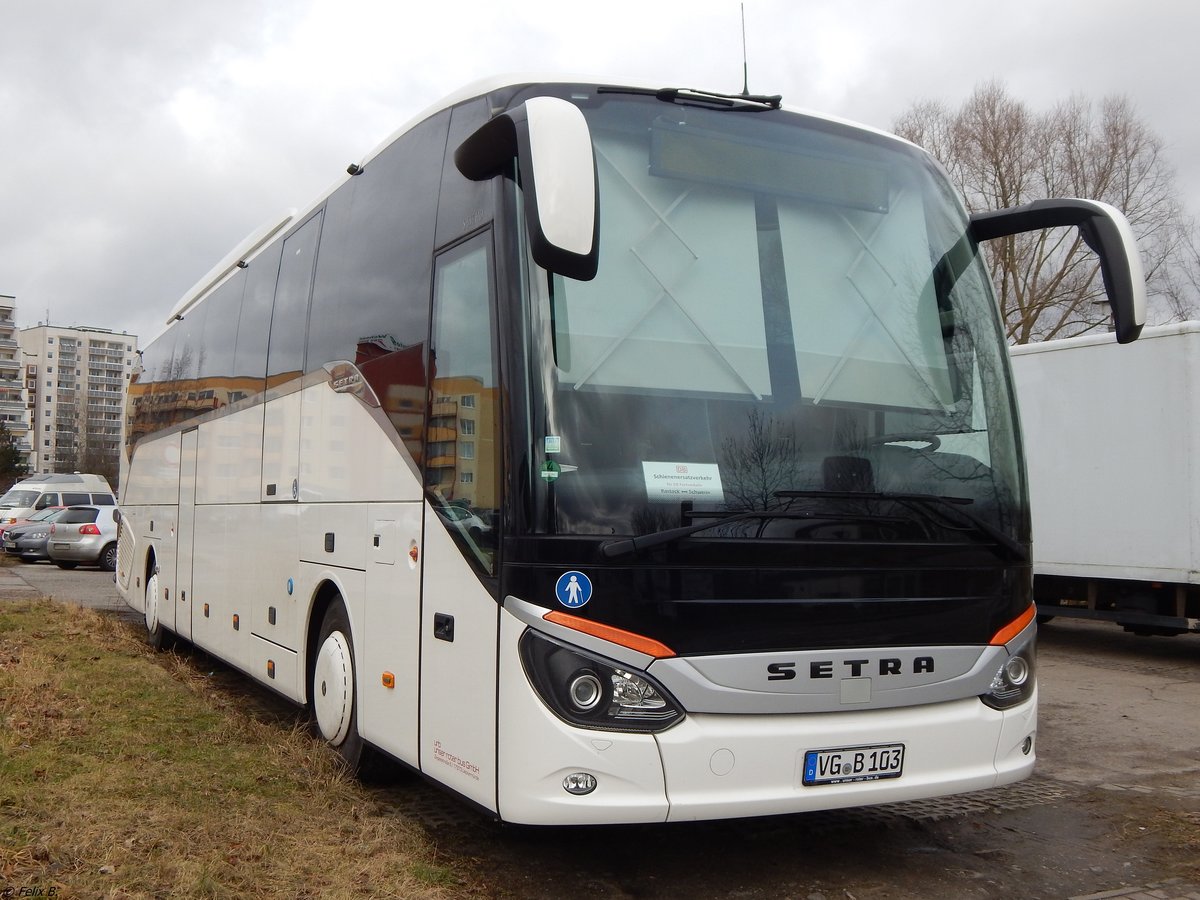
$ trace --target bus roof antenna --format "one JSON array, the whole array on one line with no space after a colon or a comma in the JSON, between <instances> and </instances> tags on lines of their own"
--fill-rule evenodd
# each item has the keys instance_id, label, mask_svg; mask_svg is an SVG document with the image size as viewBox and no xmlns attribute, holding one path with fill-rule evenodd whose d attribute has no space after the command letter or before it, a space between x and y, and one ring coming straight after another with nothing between
<instances>
[{"instance_id":1,"label":"bus roof antenna","mask_svg":"<svg viewBox=\"0 0 1200 900\"><path fill-rule=\"evenodd\" d=\"M743 87L742 96L749 97L748 82L748 71L746 45L746 34L745 21L744 2L740 3L741 13L742 38L743 48Z\"/></svg>"}]
</instances>

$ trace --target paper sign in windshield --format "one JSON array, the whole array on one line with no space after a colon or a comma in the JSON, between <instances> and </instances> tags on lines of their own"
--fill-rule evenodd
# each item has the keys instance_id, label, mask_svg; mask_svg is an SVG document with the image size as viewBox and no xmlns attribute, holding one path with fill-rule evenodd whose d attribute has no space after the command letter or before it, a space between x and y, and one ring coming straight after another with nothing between
<instances>
[{"instance_id":1,"label":"paper sign in windshield","mask_svg":"<svg viewBox=\"0 0 1200 900\"><path fill-rule=\"evenodd\" d=\"M710 500L720 502L725 501L718 464L642 462L648 499L654 501Z\"/></svg>"}]
</instances>

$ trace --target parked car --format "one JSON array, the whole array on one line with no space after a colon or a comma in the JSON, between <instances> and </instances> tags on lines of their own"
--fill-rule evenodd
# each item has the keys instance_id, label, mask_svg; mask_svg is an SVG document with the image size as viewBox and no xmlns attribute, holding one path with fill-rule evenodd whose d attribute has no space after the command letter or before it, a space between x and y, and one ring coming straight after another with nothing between
<instances>
[{"instance_id":1,"label":"parked car","mask_svg":"<svg viewBox=\"0 0 1200 900\"><path fill-rule=\"evenodd\" d=\"M116 569L119 514L116 506L73 506L68 508L50 524L47 551L48 557L62 569L71 569L81 564L96 565L109 572Z\"/></svg>"},{"instance_id":2,"label":"parked car","mask_svg":"<svg viewBox=\"0 0 1200 900\"><path fill-rule=\"evenodd\" d=\"M52 506L40 510L25 517L15 519L15 521L9 521L10 516L0 520L0 536L11 527L46 521L49 520L60 511L66 507L63 506Z\"/></svg>"},{"instance_id":3,"label":"parked car","mask_svg":"<svg viewBox=\"0 0 1200 900\"><path fill-rule=\"evenodd\" d=\"M67 512L67 508L59 507L40 521L19 525L12 525L3 532L2 539L5 553L19 557L24 562L32 562L49 559L47 552L47 545L50 529L55 521Z\"/></svg>"},{"instance_id":4,"label":"parked car","mask_svg":"<svg viewBox=\"0 0 1200 900\"><path fill-rule=\"evenodd\" d=\"M16 519L28 517L38 510L53 506L92 505L116 505L115 497L107 481L102 475L77 474L53 474L32 476L16 484L0 498L0 521L12 525Z\"/></svg>"},{"instance_id":5,"label":"parked car","mask_svg":"<svg viewBox=\"0 0 1200 900\"><path fill-rule=\"evenodd\" d=\"M455 505L435 506L437 514L454 529L467 533L478 542L487 534L492 531L492 527L477 515L467 508Z\"/></svg>"}]
</instances>

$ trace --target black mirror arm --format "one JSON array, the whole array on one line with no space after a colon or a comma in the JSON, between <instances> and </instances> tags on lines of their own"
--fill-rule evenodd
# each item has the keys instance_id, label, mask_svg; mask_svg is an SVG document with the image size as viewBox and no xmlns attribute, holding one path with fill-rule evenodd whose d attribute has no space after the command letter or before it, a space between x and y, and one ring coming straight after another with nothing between
<instances>
[{"instance_id":1,"label":"black mirror arm","mask_svg":"<svg viewBox=\"0 0 1200 900\"><path fill-rule=\"evenodd\" d=\"M970 219L969 233L977 241L990 240L1019 233L1057 227L1077 226L1084 242L1099 256L1102 276L1112 312L1118 343L1127 343L1137 339L1144 324L1146 303L1144 275L1134 239L1122 214L1106 204L1080 199L1039 200L1008 209L973 214Z\"/></svg>"}]
</instances>

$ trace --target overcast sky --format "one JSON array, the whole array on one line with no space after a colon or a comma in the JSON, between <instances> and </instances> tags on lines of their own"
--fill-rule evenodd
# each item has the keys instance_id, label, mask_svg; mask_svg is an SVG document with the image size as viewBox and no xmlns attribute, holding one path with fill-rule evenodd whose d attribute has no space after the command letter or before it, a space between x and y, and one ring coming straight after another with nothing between
<instances>
[{"instance_id":1,"label":"overcast sky","mask_svg":"<svg viewBox=\"0 0 1200 900\"><path fill-rule=\"evenodd\" d=\"M738 0L609 0L599 3L558 0L414 2L365 0L39 0L5 3L0 22L3 65L0 81L0 293L17 297L18 324L89 325L136 333L143 344L158 332L175 301L245 236L289 207L305 207L355 162L413 115L464 84L495 74L531 71L734 91L742 89L741 19ZM1001 79L1013 95L1041 111L1072 95L1125 95L1164 142L1188 212L1200 215L1200 112L1195 41L1200 32L1200 4L1176 0L745 0L750 91L782 94L786 103L888 128L913 101L936 98L957 106L982 80Z\"/></svg>"}]
</instances>

